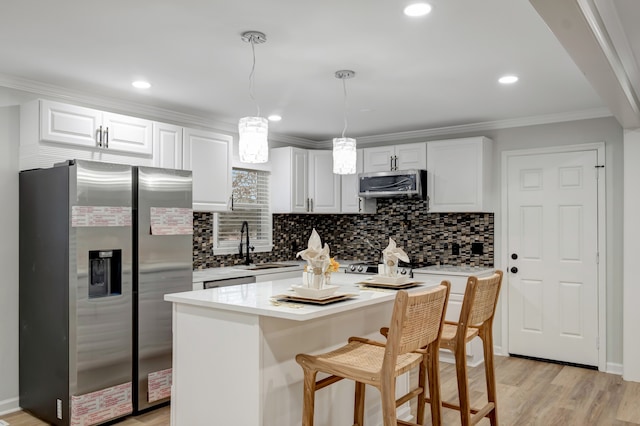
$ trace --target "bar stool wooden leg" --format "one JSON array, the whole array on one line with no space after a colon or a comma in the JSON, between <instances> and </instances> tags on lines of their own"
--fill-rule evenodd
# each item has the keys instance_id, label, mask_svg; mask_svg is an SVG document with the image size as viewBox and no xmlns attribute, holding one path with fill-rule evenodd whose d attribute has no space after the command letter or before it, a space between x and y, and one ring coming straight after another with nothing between
<instances>
[{"instance_id":1,"label":"bar stool wooden leg","mask_svg":"<svg viewBox=\"0 0 640 426\"><path fill-rule=\"evenodd\" d=\"M304 385L303 398L303 413L302 426L313 426L314 422L314 407L315 401L316 379L317 371L307 369L303 367L304 377L303 381Z\"/></svg>"},{"instance_id":2,"label":"bar stool wooden leg","mask_svg":"<svg viewBox=\"0 0 640 426\"><path fill-rule=\"evenodd\" d=\"M497 411L497 397L496 399L497 392L495 376L493 344L492 334L491 331L487 332L483 331L480 335L483 343L484 360L485 370L485 375L487 390L488 403L493 403L493 409L489 413L489 418L491 426L498 426Z\"/></svg>"},{"instance_id":3,"label":"bar stool wooden leg","mask_svg":"<svg viewBox=\"0 0 640 426\"><path fill-rule=\"evenodd\" d=\"M442 407L442 403L440 391L441 387L439 369L439 347L434 345L429 347L425 362L428 378L429 394L432 425L434 426L442 424L442 417L441 413ZM418 409L418 424L424 425L424 409L420 412L420 408L425 406L419 402ZM420 384L424 390L425 383ZM420 377L424 377L423 372Z\"/></svg>"},{"instance_id":4,"label":"bar stool wooden leg","mask_svg":"<svg viewBox=\"0 0 640 426\"><path fill-rule=\"evenodd\" d=\"M364 422L364 416L365 394L365 383L355 381L355 395L354 418L354 426L363 426Z\"/></svg>"},{"instance_id":5,"label":"bar stool wooden leg","mask_svg":"<svg viewBox=\"0 0 640 426\"><path fill-rule=\"evenodd\" d=\"M396 399L395 390L395 377L391 378L383 377L381 381L381 385L380 389L382 410L383 422L383 426L397 426L396 408L395 397Z\"/></svg>"},{"instance_id":6,"label":"bar stool wooden leg","mask_svg":"<svg viewBox=\"0 0 640 426\"><path fill-rule=\"evenodd\" d=\"M456 345L455 352L455 357L456 371L458 386L458 391L460 407L461 425L464 426L471 426L471 410L469 398L468 380L466 360L466 346L463 342L461 345Z\"/></svg>"}]
</instances>

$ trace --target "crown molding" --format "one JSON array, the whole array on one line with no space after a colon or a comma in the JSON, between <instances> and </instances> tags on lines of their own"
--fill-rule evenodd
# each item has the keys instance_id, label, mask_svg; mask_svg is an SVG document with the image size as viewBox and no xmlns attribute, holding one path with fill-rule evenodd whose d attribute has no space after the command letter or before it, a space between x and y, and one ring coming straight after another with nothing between
<instances>
[{"instance_id":1,"label":"crown molding","mask_svg":"<svg viewBox=\"0 0 640 426\"><path fill-rule=\"evenodd\" d=\"M151 120L167 122L178 125L204 128L222 132L236 137L238 133L237 123L230 123L205 117L138 103L102 95L89 94L78 90L6 75L0 73L0 86L30 93L36 95L86 106L131 115L137 115ZM269 140L284 144L309 147L317 147L316 142L307 139L269 132Z\"/></svg>"},{"instance_id":2,"label":"crown molding","mask_svg":"<svg viewBox=\"0 0 640 426\"><path fill-rule=\"evenodd\" d=\"M427 129L358 137L356 138L358 145L368 145L387 142L398 143L405 141L420 139L432 139L436 137L472 133L478 133L502 129L548 124L562 122L575 121L614 116L607 108L597 108L557 114L551 114L527 117L466 124L462 125L450 126ZM317 144L325 148L331 146L332 140L324 141Z\"/></svg>"}]
</instances>

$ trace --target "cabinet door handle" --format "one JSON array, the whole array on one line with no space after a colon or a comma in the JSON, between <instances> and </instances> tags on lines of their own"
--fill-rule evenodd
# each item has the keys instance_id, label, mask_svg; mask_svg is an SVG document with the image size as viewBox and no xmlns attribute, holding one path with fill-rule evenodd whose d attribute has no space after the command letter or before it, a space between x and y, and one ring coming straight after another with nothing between
<instances>
[{"instance_id":1,"label":"cabinet door handle","mask_svg":"<svg viewBox=\"0 0 640 426\"><path fill-rule=\"evenodd\" d=\"M306 212L309 212L310 199L308 197L306 200Z\"/></svg>"},{"instance_id":2,"label":"cabinet door handle","mask_svg":"<svg viewBox=\"0 0 640 426\"><path fill-rule=\"evenodd\" d=\"M393 156L390 156L390 170L392 171L394 170L393 165Z\"/></svg>"},{"instance_id":3,"label":"cabinet door handle","mask_svg":"<svg viewBox=\"0 0 640 426\"><path fill-rule=\"evenodd\" d=\"M310 212L313 212L314 211L313 204L313 200L314 199L310 198Z\"/></svg>"},{"instance_id":4,"label":"cabinet door handle","mask_svg":"<svg viewBox=\"0 0 640 426\"><path fill-rule=\"evenodd\" d=\"M397 162L398 158L396 154L394 157L394 170L398 170L398 167Z\"/></svg>"},{"instance_id":5,"label":"cabinet door handle","mask_svg":"<svg viewBox=\"0 0 640 426\"><path fill-rule=\"evenodd\" d=\"M99 129L96 130L96 137L97 145L98 147L102 147L103 141L103 133L102 126L99 126Z\"/></svg>"},{"instance_id":6,"label":"cabinet door handle","mask_svg":"<svg viewBox=\"0 0 640 426\"><path fill-rule=\"evenodd\" d=\"M104 144L105 148L109 148L109 129L107 126L105 129L104 135L105 133L104 140Z\"/></svg>"},{"instance_id":7,"label":"cabinet door handle","mask_svg":"<svg viewBox=\"0 0 640 426\"><path fill-rule=\"evenodd\" d=\"M358 198L358 212L362 212L362 208L361 203L362 205L362 199L360 198Z\"/></svg>"}]
</instances>

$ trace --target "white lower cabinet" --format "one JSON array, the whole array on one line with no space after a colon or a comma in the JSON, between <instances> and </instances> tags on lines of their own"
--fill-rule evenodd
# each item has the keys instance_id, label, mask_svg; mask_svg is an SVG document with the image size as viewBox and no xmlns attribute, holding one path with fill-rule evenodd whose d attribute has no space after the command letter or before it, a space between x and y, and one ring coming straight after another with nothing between
<instances>
[{"instance_id":1,"label":"white lower cabinet","mask_svg":"<svg viewBox=\"0 0 640 426\"><path fill-rule=\"evenodd\" d=\"M232 147L232 140L230 136L216 133L209 131L185 128L183 136L183 169L192 171L193 177L193 210L198 211L228 211L230 207L230 199L232 192L231 153Z\"/></svg>"},{"instance_id":2,"label":"white lower cabinet","mask_svg":"<svg viewBox=\"0 0 640 426\"><path fill-rule=\"evenodd\" d=\"M461 310L468 277L472 275L479 277L485 277L493 274L493 269L479 268L477 272L467 273L440 271L435 267L422 268L414 269L414 278L418 280L423 279L428 279L440 281L447 280L451 282L451 288L445 318L448 321L458 322ZM480 338L476 337L466 345L467 364L470 366L477 366L484 360L482 342ZM448 362L454 362L454 357L451 351L441 349L440 354L440 360ZM450 270L453 268L446 268Z\"/></svg>"}]
</instances>

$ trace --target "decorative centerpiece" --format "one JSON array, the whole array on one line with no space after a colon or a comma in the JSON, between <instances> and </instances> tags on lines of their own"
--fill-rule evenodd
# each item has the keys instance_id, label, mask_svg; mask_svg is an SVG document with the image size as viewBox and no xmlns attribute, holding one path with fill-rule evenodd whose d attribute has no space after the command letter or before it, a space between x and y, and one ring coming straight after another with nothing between
<instances>
[{"instance_id":1,"label":"decorative centerpiece","mask_svg":"<svg viewBox=\"0 0 640 426\"><path fill-rule=\"evenodd\" d=\"M405 251L397 246L395 241L391 238L389 238L389 243L387 247L382 251L383 259L383 268L379 268L378 274L383 276L388 277L394 278L398 276L397 265L398 267L398 261L401 260L405 262L409 262L409 258Z\"/></svg>"},{"instance_id":2,"label":"decorative centerpiece","mask_svg":"<svg viewBox=\"0 0 640 426\"><path fill-rule=\"evenodd\" d=\"M330 251L329 246L325 243L323 247L320 237L314 227L308 242L308 248L299 252L296 255L307 261L303 274L303 288L316 289L318 294L326 295L327 293L332 294L338 287L329 285L331 272L337 271L339 264L329 256ZM310 294L308 290L301 290L300 293ZM296 292L298 287L293 287ZM332 287L333 291L327 289Z\"/></svg>"}]
</instances>

